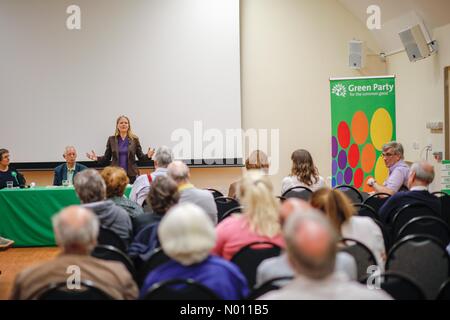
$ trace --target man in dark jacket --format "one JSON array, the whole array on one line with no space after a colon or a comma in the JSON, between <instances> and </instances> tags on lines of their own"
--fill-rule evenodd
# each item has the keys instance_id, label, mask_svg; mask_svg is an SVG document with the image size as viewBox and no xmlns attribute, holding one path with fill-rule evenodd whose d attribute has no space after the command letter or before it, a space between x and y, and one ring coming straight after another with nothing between
<instances>
[{"instance_id":1,"label":"man in dark jacket","mask_svg":"<svg viewBox=\"0 0 450 320\"><path fill-rule=\"evenodd\" d=\"M61 186L64 180L68 181L69 184L73 184L73 179L77 173L83 170L87 169L87 167L83 165L76 162L77 155L75 147L71 146L66 146L63 156L66 161L67 162L60 165L54 169L54 178L53 185L57 186Z\"/></svg>"}]
</instances>

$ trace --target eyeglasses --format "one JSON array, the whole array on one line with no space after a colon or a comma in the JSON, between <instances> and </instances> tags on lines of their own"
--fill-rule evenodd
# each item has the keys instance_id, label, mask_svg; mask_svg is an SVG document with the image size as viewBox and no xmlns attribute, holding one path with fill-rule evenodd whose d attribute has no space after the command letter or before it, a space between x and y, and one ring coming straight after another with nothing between
<instances>
[{"instance_id":1,"label":"eyeglasses","mask_svg":"<svg viewBox=\"0 0 450 320\"><path fill-rule=\"evenodd\" d=\"M380 155L384 158L391 157L395 155L396 154L388 153L383 153Z\"/></svg>"}]
</instances>

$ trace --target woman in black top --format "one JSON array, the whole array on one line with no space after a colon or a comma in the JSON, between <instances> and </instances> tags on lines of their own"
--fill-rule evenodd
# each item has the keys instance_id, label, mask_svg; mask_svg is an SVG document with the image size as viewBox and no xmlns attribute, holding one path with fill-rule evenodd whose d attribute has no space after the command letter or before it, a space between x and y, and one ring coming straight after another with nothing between
<instances>
[{"instance_id":1,"label":"woman in black top","mask_svg":"<svg viewBox=\"0 0 450 320\"><path fill-rule=\"evenodd\" d=\"M26 181L24 177L18 172L14 169L9 166L10 162L9 155L9 151L6 149L0 149L0 189L5 188L8 181L12 181L14 187L25 186Z\"/></svg>"}]
</instances>

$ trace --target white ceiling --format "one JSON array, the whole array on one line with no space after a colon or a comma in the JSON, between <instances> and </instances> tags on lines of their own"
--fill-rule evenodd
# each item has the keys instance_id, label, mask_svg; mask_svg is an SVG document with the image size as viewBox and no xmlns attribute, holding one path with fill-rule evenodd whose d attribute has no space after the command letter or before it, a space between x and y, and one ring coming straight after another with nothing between
<instances>
[{"instance_id":1,"label":"white ceiling","mask_svg":"<svg viewBox=\"0 0 450 320\"><path fill-rule=\"evenodd\" d=\"M367 8L371 5L378 5L381 10L381 30L373 30L372 32L382 51L388 54L403 48L398 33L407 28L420 23L424 29L425 26L431 34L433 29L443 26L450 23L450 0L337 0L342 4L360 20L365 24L369 16L366 12ZM428 41L433 40L428 38Z\"/></svg>"}]
</instances>

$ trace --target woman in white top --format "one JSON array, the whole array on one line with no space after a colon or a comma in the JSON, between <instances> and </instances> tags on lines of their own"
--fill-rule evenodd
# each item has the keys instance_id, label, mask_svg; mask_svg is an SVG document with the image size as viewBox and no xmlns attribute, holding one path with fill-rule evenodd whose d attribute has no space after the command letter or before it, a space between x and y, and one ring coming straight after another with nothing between
<instances>
[{"instance_id":1,"label":"woman in white top","mask_svg":"<svg viewBox=\"0 0 450 320\"><path fill-rule=\"evenodd\" d=\"M325 183L324 178L319 175L318 170L315 166L311 155L308 151L303 149L300 149L293 152L291 156L292 164L291 174L282 180L281 194L293 187L300 186L306 187L314 191L319 189L325 187Z\"/></svg>"},{"instance_id":2,"label":"woman in white top","mask_svg":"<svg viewBox=\"0 0 450 320\"><path fill-rule=\"evenodd\" d=\"M325 213L338 233L343 238L350 238L358 241L362 243L370 249L374 255L381 270L384 270L386 255L383 236L382 232L377 224L370 217L354 216L355 209L348 198L340 191L335 189L323 188L313 193L311 200L311 205Z\"/></svg>"}]
</instances>

